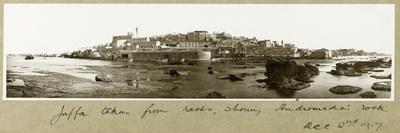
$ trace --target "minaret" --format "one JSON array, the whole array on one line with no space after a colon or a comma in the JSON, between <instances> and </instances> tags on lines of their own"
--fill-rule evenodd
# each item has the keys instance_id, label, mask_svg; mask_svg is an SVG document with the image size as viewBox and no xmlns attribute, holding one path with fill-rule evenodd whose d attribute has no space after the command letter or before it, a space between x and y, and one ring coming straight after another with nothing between
<instances>
[{"instance_id":1,"label":"minaret","mask_svg":"<svg viewBox=\"0 0 400 133\"><path fill-rule=\"evenodd\" d=\"M135 28L136 32L136 36L138 39L138 27Z\"/></svg>"}]
</instances>

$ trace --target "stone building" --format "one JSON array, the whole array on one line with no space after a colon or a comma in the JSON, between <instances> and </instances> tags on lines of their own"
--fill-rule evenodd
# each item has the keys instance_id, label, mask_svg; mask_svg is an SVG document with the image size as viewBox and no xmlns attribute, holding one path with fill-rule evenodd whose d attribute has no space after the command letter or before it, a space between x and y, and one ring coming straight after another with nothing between
<instances>
[{"instance_id":1,"label":"stone building","mask_svg":"<svg viewBox=\"0 0 400 133\"><path fill-rule=\"evenodd\" d=\"M332 57L332 56L331 52L327 49L323 48L324 49L320 49L312 51L310 56L309 57L309 58L316 59L328 59Z\"/></svg>"},{"instance_id":2,"label":"stone building","mask_svg":"<svg viewBox=\"0 0 400 133\"><path fill-rule=\"evenodd\" d=\"M187 35L187 41L206 41L207 39L207 33L209 32L205 31L192 31L194 32L189 32Z\"/></svg>"}]
</instances>

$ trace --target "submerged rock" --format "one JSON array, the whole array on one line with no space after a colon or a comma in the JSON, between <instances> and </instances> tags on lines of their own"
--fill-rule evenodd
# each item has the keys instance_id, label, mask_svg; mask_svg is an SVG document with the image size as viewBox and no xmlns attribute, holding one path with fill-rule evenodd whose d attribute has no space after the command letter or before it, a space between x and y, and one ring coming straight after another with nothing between
<instances>
[{"instance_id":1,"label":"submerged rock","mask_svg":"<svg viewBox=\"0 0 400 133\"><path fill-rule=\"evenodd\" d=\"M254 81L257 81L255 82L262 83L266 83L267 81L267 79L258 79Z\"/></svg>"},{"instance_id":2,"label":"submerged rock","mask_svg":"<svg viewBox=\"0 0 400 133\"><path fill-rule=\"evenodd\" d=\"M223 96L220 92L214 91L209 93L204 97L209 98L226 98L226 96Z\"/></svg>"},{"instance_id":3,"label":"submerged rock","mask_svg":"<svg viewBox=\"0 0 400 133\"><path fill-rule=\"evenodd\" d=\"M372 75L369 77L377 79L390 79L391 77L391 75L385 76Z\"/></svg>"},{"instance_id":4,"label":"submerged rock","mask_svg":"<svg viewBox=\"0 0 400 133\"><path fill-rule=\"evenodd\" d=\"M373 86L372 84L371 89L375 90L390 91L391 91L391 81L380 81L382 82L377 82L373 83Z\"/></svg>"},{"instance_id":5,"label":"submerged rock","mask_svg":"<svg viewBox=\"0 0 400 133\"><path fill-rule=\"evenodd\" d=\"M208 74L214 74L214 71L212 67L208 67Z\"/></svg>"},{"instance_id":6,"label":"submerged rock","mask_svg":"<svg viewBox=\"0 0 400 133\"><path fill-rule=\"evenodd\" d=\"M373 69L369 71L376 72L384 72L384 70L378 69Z\"/></svg>"},{"instance_id":7,"label":"submerged rock","mask_svg":"<svg viewBox=\"0 0 400 133\"><path fill-rule=\"evenodd\" d=\"M171 69L169 72L170 75L173 76L180 76L181 74L175 69Z\"/></svg>"},{"instance_id":8,"label":"submerged rock","mask_svg":"<svg viewBox=\"0 0 400 133\"><path fill-rule=\"evenodd\" d=\"M233 74L229 74L229 80L234 81L243 81L244 79L239 76Z\"/></svg>"},{"instance_id":9,"label":"submerged rock","mask_svg":"<svg viewBox=\"0 0 400 133\"><path fill-rule=\"evenodd\" d=\"M109 75L104 74L100 74L95 76L95 81L106 82L113 82L112 79L113 78Z\"/></svg>"},{"instance_id":10,"label":"submerged rock","mask_svg":"<svg viewBox=\"0 0 400 133\"><path fill-rule=\"evenodd\" d=\"M32 55L27 55L25 58L25 60L30 60L34 59L34 56Z\"/></svg>"},{"instance_id":11,"label":"submerged rock","mask_svg":"<svg viewBox=\"0 0 400 133\"><path fill-rule=\"evenodd\" d=\"M256 76L258 74L254 73L241 73L239 74L241 77L250 76Z\"/></svg>"},{"instance_id":12,"label":"submerged rock","mask_svg":"<svg viewBox=\"0 0 400 133\"><path fill-rule=\"evenodd\" d=\"M336 76L344 75L344 72L333 69L329 72L327 72L333 75L338 75Z\"/></svg>"},{"instance_id":13,"label":"submerged rock","mask_svg":"<svg viewBox=\"0 0 400 133\"><path fill-rule=\"evenodd\" d=\"M361 76L362 74L358 72L353 72L355 71L351 72L347 72L343 75L348 76Z\"/></svg>"},{"instance_id":14,"label":"submerged rock","mask_svg":"<svg viewBox=\"0 0 400 133\"><path fill-rule=\"evenodd\" d=\"M375 93L371 91L367 91L367 92L362 93L359 95L363 98L376 98L376 94Z\"/></svg>"},{"instance_id":15,"label":"submerged rock","mask_svg":"<svg viewBox=\"0 0 400 133\"><path fill-rule=\"evenodd\" d=\"M362 90L362 88L354 86L344 85L339 85L334 87L333 87L328 90L331 92L337 94L351 94L356 93Z\"/></svg>"}]
</instances>

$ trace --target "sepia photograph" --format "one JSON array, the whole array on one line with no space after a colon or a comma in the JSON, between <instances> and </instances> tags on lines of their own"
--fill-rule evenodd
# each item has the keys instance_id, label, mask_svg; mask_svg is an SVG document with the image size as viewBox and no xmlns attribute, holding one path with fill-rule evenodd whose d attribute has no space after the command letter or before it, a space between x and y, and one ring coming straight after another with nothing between
<instances>
[{"instance_id":1,"label":"sepia photograph","mask_svg":"<svg viewBox=\"0 0 400 133\"><path fill-rule=\"evenodd\" d=\"M3 93L5 99L76 99L187 99L280 99L358 99L362 100L373 99L393 99L394 95L395 13L395 4L60 4L8 4L4 5L4 21L3 78L4 82Z\"/></svg>"}]
</instances>

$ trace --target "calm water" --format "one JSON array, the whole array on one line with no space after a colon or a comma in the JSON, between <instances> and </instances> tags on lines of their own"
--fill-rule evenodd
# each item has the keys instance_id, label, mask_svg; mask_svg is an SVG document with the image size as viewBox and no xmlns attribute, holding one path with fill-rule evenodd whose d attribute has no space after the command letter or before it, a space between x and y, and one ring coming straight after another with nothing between
<instances>
[{"instance_id":1,"label":"calm water","mask_svg":"<svg viewBox=\"0 0 400 133\"><path fill-rule=\"evenodd\" d=\"M384 70L384 72L371 72L358 77L334 76L325 72L332 70L337 62L344 62L352 60L368 60L368 57L356 57L346 60L306 60L300 59L295 61L299 63L310 62L313 64L320 64L320 75L312 77L315 82L311 83L311 87L298 91L278 90L263 88L264 84L255 82L256 79L265 78L263 74L265 71L264 63L248 63L247 66L253 66L249 68L243 68L239 65L227 62L216 62L206 61L196 62L194 66L182 65L164 65L154 62L117 62L97 60L78 59L74 59L54 57L37 57L33 60L26 60L21 56L7 56L7 70L12 70L14 74L29 75L42 75L36 71L46 70L71 75L78 77L94 80L95 75L103 73L106 74L111 74L123 83L124 79L138 76L147 80L148 84L171 88L175 87L179 88L171 91L165 91L153 92L143 97L153 97L157 98L161 97L172 98L193 98L202 97L212 91L218 91L230 98L278 98L282 97L307 98L360 98L359 94L366 91L371 91L371 85L375 82L388 80L370 78L369 75L387 75L391 73L391 68L378 68ZM351 85L363 88L362 92L354 94L339 95L329 92L328 89L337 85ZM246 76L244 81L233 82L226 80L217 79L217 75L238 74L240 73L256 73L256 76ZM188 73L188 75L180 76L175 78L163 73L163 69L167 69L171 67L176 68L183 72ZM375 91L378 97L383 98L390 98L390 92L382 91ZM207 72L207 66L212 66L217 73L210 76ZM165 79L170 79L170 81L165 81Z\"/></svg>"}]
</instances>

